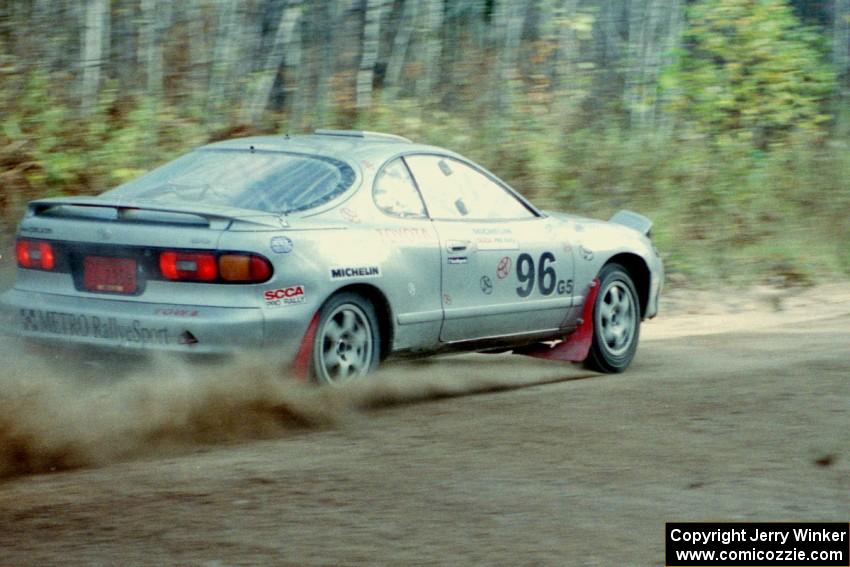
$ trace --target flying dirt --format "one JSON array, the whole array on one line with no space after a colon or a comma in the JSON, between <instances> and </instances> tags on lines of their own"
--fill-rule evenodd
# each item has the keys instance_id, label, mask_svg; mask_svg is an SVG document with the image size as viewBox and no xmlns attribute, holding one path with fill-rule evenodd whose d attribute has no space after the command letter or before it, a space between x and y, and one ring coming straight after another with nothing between
<instances>
[{"instance_id":1,"label":"flying dirt","mask_svg":"<svg viewBox=\"0 0 850 567\"><path fill-rule=\"evenodd\" d=\"M0 355L5 362L0 372L0 403L5 410L0 417L0 477L100 465L117 460L164 451L171 451L186 445L280 436L295 428L328 426L345 411L345 406L330 392L308 387L293 380L286 380L275 369L248 361L237 361L203 371L176 360L163 358L117 378L108 374L110 367L91 366L89 375L63 368L62 361L21 354L22 345L7 338L0 346Z\"/></svg>"},{"instance_id":2,"label":"flying dirt","mask_svg":"<svg viewBox=\"0 0 850 567\"><path fill-rule=\"evenodd\" d=\"M98 466L119 460L162 453L171 454L195 445L280 437L297 430L337 426L364 409L423 399L518 386L540 380L539 376L525 380L501 375L456 377L431 375L416 370L416 365L386 371L372 379L344 388L317 388L292 377L279 367L250 359L236 359L216 366L194 365L180 359L163 357L129 369L114 363L81 366L43 349L30 353L27 346L10 337L0 342L0 357L6 362L0 370L0 404L7 409L0 417L0 478L83 467Z\"/></svg>"}]
</instances>

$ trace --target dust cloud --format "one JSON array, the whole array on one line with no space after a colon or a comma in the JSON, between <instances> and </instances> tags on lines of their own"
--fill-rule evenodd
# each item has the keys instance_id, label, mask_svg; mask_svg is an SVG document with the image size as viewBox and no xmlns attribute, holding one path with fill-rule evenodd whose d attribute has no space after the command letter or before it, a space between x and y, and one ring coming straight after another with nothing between
<instances>
[{"instance_id":1,"label":"dust cloud","mask_svg":"<svg viewBox=\"0 0 850 567\"><path fill-rule=\"evenodd\" d=\"M91 367L88 372L65 361L25 354L18 341L3 338L0 342L0 409L0 478L19 475L98 465L113 461L183 448L189 445L228 442L242 439L275 437L297 429L331 426L347 412L343 397L284 378L274 367L246 360L214 366L190 364L165 358L113 375L117 367Z\"/></svg>"},{"instance_id":2,"label":"dust cloud","mask_svg":"<svg viewBox=\"0 0 850 567\"><path fill-rule=\"evenodd\" d=\"M467 368L460 359L457 372L450 376L436 370L428 363L394 365L371 377L342 387L317 388L286 375L280 368L250 358L214 365L164 358L138 366L80 364L49 352L32 355L15 338L0 339L0 459L0 478L102 465L131 458L184 451L193 446L277 437L311 428L356 427L357 419L372 409L422 400L516 387L526 384L518 372L486 372L489 367L504 366L506 359L490 362L486 355ZM564 366L549 379L560 379Z\"/></svg>"}]
</instances>

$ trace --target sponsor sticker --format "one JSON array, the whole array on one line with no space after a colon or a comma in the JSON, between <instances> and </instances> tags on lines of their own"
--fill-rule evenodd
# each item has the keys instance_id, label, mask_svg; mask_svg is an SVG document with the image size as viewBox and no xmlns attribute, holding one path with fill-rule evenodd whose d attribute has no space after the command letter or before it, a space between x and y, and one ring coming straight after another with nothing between
<instances>
[{"instance_id":1,"label":"sponsor sticker","mask_svg":"<svg viewBox=\"0 0 850 567\"><path fill-rule=\"evenodd\" d=\"M273 252L279 254L286 254L292 251L294 246L293 241L289 238L285 236L276 236L271 239L270 243L270 247Z\"/></svg>"},{"instance_id":2,"label":"sponsor sticker","mask_svg":"<svg viewBox=\"0 0 850 567\"><path fill-rule=\"evenodd\" d=\"M491 295L493 292L493 285L492 280L487 276L485 275L480 278L480 287L482 292L486 295Z\"/></svg>"},{"instance_id":3,"label":"sponsor sticker","mask_svg":"<svg viewBox=\"0 0 850 567\"><path fill-rule=\"evenodd\" d=\"M354 224L359 224L361 221L357 212L348 207L345 207L340 210L341 214L345 219Z\"/></svg>"},{"instance_id":4,"label":"sponsor sticker","mask_svg":"<svg viewBox=\"0 0 850 567\"><path fill-rule=\"evenodd\" d=\"M50 228L44 227L21 227L19 231L23 233L34 234L50 234L54 231Z\"/></svg>"},{"instance_id":5,"label":"sponsor sticker","mask_svg":"<svg viewBox=\"0 0 850 567\"><path fill-rule=\"evenodd\" d=\"M505 256L498 261L496 273L498 279L505 279L510 273L512 262L511 257Z\"/></svg>"},{"instance_id":6,"label":"sponsor sticker","mask_svg":"<svg viewBox=\"0 0 850 567\"><path fill-rule=\"evenodd\" d=\"M136 343L146 346L150 344L166 345L170 342L169 331L166 327L146 327L137 319L127 322L122 321L115 317L109 317L92 315L67 313L55 311L45 311L34 309L19 309L19 321L24 332L30 332L119 341L123 343Z\"/></svg>"},{"instance_id":7,"label":"sponsor sticker","mask_svg":"<svg viewBox=\"0 0 850 567\"><path fill-rule=\"evenodd\" d=\"M186 308L158 308L153 311L157 315L171 317L196 317L200 315L200 311L196 309Z\"/></svg>"},{"instance_id":8,"label":"sponsor sticker","mask_svg":"<svg viewBox=\"0 0 850 567\"><path fill-rule=\"evenodd\" d=\"M284 306L301 304L306 302L306 297L304 285L294 285L289 287L267 290L263 293L263 297L267 306Z\"/></svg>"},{"instance_id":9,"label":"sponsor sticker","mask_svg":"<svg viewBox=\"0 0 850 567\"><path fill-rule=\"evenodd\" d=\"M517 240L510 236L478 236L476 239L477 250L486 251L517 250L520 248Z\"/></svg>"},{"instance_id":10,"label":"sponsor sticker","mask_svg":"<svg viewBox=\"0 0 850 567\"><path fill-rule=\"evenodd\" d=\"M378 233L385 242L396 244L410 244L430 241L429 234L426 229L418 227L405 227L403 228L385 228L377 229Z\"/></svg>"},{"instance_id":11,"label":"sponsor sticker","mask_svg":"<svg viewBox=\"0 0 850 567\"><path fill-rule=\"evenodd\" d=\"M355 267L335 267L330 269L330 276L332 280L361 278L377 278L382 276L380 266L357 266Z\"/></svg>"}]
</instances>

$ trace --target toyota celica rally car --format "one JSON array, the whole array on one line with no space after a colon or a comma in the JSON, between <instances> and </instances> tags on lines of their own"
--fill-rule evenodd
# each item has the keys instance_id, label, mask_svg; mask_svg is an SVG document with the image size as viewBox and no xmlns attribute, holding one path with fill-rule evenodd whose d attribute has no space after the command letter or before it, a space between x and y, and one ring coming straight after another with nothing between
<instances>
[{"instance_id":1,"label":"toyota celica rally car","mask_svg":"<svg viewBox=\"0 0 850 567\"><path fill-rule=\"evenodd\" d=\"M295 371L320 383L336 383L371 372L387 356L413 356L454 351L512 352L579 362L601 372L622 372L635 357L641 320L656 316L663 275L662 262L650 239L650 220L625 210L606 222L540 210L489 171L458 154L391 135L365 132L319 130L314 135L254 137L206 145L99 196L39 199L30 203L16 235L17 282L0 300L11 329L31 342L105 348L109 350L225 354L257 349L293 364Z\"/></svg>"}]
</instances>

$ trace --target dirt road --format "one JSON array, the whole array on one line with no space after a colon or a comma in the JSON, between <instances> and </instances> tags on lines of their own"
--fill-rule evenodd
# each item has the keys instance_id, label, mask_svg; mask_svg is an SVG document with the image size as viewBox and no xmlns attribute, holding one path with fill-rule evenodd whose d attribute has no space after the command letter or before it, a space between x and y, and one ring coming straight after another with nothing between
<instances>
[{"instance_id":1,"label":"dirt road","mask_svg":"<svg viewBox=\"0 0 850 567\"><path fill-rule=\"evenodd\" d=\"M517 357L475 355L389 369L368 384L334 393L276 389L261 372L228 370L240 388L198 386L204 380L157 370L147 378L166 395L133 381L123 389L93 389L84 395L43 389L54 382L41 375L25 396L14 399L5 383L6 417L5 453L8 479L0 484L0 565L93 564L276 565L663 565L663 522L677 520L850 520L850 301L846 286L813 293L808 304L791 297L762 302L762 307L720 309L695 315L679 304L678 316L647 324L636 363L625 375L592 375L576 367ZM77 464L88 467L50 474L20 474Z\"/></svg>"}]
</instances>

